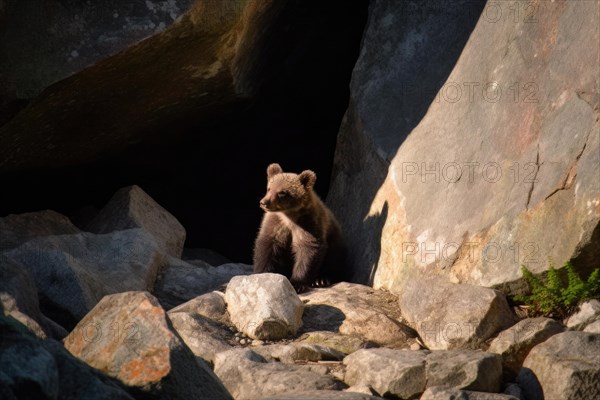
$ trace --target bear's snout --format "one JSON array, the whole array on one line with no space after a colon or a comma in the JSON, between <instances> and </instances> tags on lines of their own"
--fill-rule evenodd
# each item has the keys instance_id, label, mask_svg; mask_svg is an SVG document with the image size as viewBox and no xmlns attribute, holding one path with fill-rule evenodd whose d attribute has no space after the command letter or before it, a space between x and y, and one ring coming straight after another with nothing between
<instances>
[{"instance_id":1,"label":"bear's snout","mask_svg":"<svg viewBox=\"0 0 600 400\"><path fill-rule=\"evenodd\" d=\"M261 199L259 203L261 208L264 210L266 210L271 206L271 202L269 199L265 197L266 198Z\"/></svg>"}]
</instances>

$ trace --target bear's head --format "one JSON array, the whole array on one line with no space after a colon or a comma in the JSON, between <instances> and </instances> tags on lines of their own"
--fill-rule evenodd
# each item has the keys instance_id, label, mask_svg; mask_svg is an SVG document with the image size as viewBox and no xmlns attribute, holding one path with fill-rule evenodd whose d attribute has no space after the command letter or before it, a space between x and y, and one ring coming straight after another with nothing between
<instances>
[{"instance_id":1,"label":"bear's head","mask_svg":"<svg viewBox=\"0 0 600 400\"><path fill-rule=\"evenodd\" d=\"M279 164L270 164L267 169L267 190L266 194L260 201L260 206L264 211L269 212L281 211L282 212L298 210L306 205L311 201L313 193L313 187L316 181L316 174L312 171L306 170L299 174L289 173L284 173Z\"/></svg>"}]
</instances>

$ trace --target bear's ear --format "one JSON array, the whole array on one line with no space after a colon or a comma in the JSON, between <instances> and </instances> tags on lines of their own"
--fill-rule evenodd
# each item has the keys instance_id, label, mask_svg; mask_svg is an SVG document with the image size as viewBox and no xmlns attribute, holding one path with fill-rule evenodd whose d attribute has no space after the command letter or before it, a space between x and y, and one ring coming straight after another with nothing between
<instances>
[{"instance_id":1,"label":"bear's ear","mask_svg":"<svg viewBox=\"0 0 600 400\"><path fill-rule=\"evenodd\" d=\"M273 163L269 165L267 169L267 176L269 179L274 175L282 173L283 171L279 164L275 163Z\"/></svg>"},{"instance_id":2,"label":"bear's ear","mask_svg":"<svg viewBox=\"0 0 600 400\"><path fill-rule=\"evenodd\" d=\"M316 173L310 170L306 170L299 174L300 183L307 188L312 188L314 185L316 181Z\"/></svg>"}]
</instances>

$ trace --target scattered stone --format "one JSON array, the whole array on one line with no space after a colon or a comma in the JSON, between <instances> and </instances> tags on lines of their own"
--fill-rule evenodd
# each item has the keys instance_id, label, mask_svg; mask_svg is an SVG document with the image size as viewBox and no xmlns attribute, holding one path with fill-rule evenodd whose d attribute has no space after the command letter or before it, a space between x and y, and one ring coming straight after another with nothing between
<instances>
[{"instance_id":1,"label":"scattered stone","mask_svg":"<svg viewBox=\"0 0 600 400\"><path fill-rule=\"evenodd\" d=\"M421 349L421 345L420 344L415 342L411 344L409 349L415 351L417 351Z\"/></svg>"},{"instance_id":2,"label":"scattered stone","mask_svg":"<svg viewBox=\"0 0 600 400\"><path fill-rule=\"evenodd\" d=\"M349 387L344 391L349 392L365 394L370 396L374 395L370 387L366 385L355 385L350 387Z\"/></svg>"},{"instance_id":3,"label":"scattered stone","mask_svg":"<svg viewBox=\"0 0 600 400\"><path fill-rule=\"evenodd\" d=\"M153 238L141 229L132 229L101 235L86 233L40 237L31 240L4 254L13 260L26 266L34 278L40 298L40 305L43 313L69 330L107 294L136 290L148 290L152 288L159 270L163 264L163 257Z\"/></svg>"},{"instance_id":4,"label":"scattered stone","mask_svg":"<svg viewBox=\"0 0 600 400\"><path fill-rule=\"evenodd\" d=\"M318 391L311 391L295 393L289 393L283 394L273 397L265 397L260 400L376 400L382 398L356 392L344 391L320 390Z\"/></svg>"},{"instance_id":5,"label":"scattered stone","mask_svg":"<svg viewBox=\"0 0 600 400\"><path fill-rule=\"evenodd\" d=\"M277 361L289 364L292 364L298 361L309 361L313 362L322 361L340 361L344 358L344 354L334 349L324 346L314 344L298 343L292 343L290 344L272 344L254 348L253 351L269 361Z\"/></svg>"},{"instance_id":6,"label":"scattered stone","mask_svg":"<svg viewBox=\"0 0 600 400\"><path fill-rule=\"evenodd\" d=\"M527 355L531 349L554 335L564 331L565 329L561 324L550 318L539 317L537 318L530 318L522 320L512 327L501 332L490 344L488 351L502 356L502 361L505 372L510 372L509 377L514 378L519 371Z\"/></svg>"},{"instance_id":7,"label":"scattered stone","mask_svg":"<svg viewBox=\"0 0 600 400\"><path fill-rule=\"evenodd\" d=\"M387 292L376 290L364 285L342 282L328 288L316 289L301 295L301 299L305 302L304 331L327 330L344 334L358 336L364 340L394 348L410 347L408 342L417 335L413 330L402 323L402 318L396 296Z\"/></svg>"},{"instance_id":8,"label":"scattered stone","mask_svg":"<svg viewBox=\"0 0 600 400\"><path fill-rule=\"evenodd\" d=\"M416 278L409 280L399 295L399 303L404 315L412 326L416 329L424 343L430 350L442 350L460 348L477 348L496 333L513 325L515 319L503 294L496 290L472 285L451 283L435 278Z\"/></svg>"},{"instance_id":9,"label":"scattered stone","mask_svg":"<svg viewBox=\"0 0 600 400\"><path fill-rule=\"evenodd\" d=\"M268 339L272 340L284 338L295 334L302 325L302 315L304 307L290 282L282 275L269 273L246 276L237 276L232 278L226 289L225 298L232 323L242 332L251 338L263 340Z\"/></svg>"},{"instance_id":10,"label":"scattered stone","mask_svg":"<svg viewBox=\"0 0 600 400\"><path fill-rule=\"evenodd\" d=\"M207 364L197 359L179 337L170 327L171 323L155 297L146 292L125 292L104 297L89 314L85 316L64 341L66 348L73 354L93 367L146 394L163 398L194 398L229 399L229 394L214 375Z\"/></svg>"},{"instance_id":11,"label":"scattered stone","mask_svg":"<svg viewBox=\"0 0 600 400\"><path fill-rule=\"evenodd\" d=\"M427 389L420 398L420 400L497 400L519 400L518 398L507 394L491 393L479 392L462 390L451 388L435 386Z\"/></svg>"},{"instance_id":12,"label":"scattered stone","mask_svg":"<svg viewBox=\"0 0 600 400\"><path fill-rule=\"evenodd\" d=\"M395 350L384 348L378 349L367 349L359 350L347 356L342 363L346 366L345 382L351 386L360 385L365 385L371 388L379 395L384 397L391 396L398 397L402 399L410 399L414 398L424 391L426 386L426 353L422 351L416 352L405 350Z\"/></svg>"},{"instance_id":13,"label":"scattered stone","mask_svg":"<svg viewBox=\"0 0 600 400\"><path fill-rule=\"evenodd\" d=\"M225 324L227 323L229 319L226 313L226 304L224 300L224 293L217 291L213 291L196 297L189 301L169 310L169 314L180 312L188 313L194 315L200 315ZM229 330L234 328L228 327Z\"/></svg>"},{"instance_id":14,"label":"scattered stone","mask_svg":"<svg viewBox=\"0 0 600 400\"><path fill-rule=\"evenodd\" d=\"M132 400L131 396L114 380L104 375L75 358L59 343L51 339L41 341L14 319L7 317L0 311L0 397L7 400L18 399L56 399L75 400L80 399L103 400Z\"/></svg>"},{"instance_id":15,"label":"scattered stone","mask_svg":"<svg viewBox=\"0 0 600 400\"><path fill-rule=\"evenodd\" d=\"M517 379L518 384L523 390L527 399L556 399L567 400L600 398L600 334L596 334L577 331L567 331L553 336L532 349L524 362Z\"/></svg>"},{"instance_id":16,"label":"scattered stone","mask_svg":"<svg viewBox=\"0 0 600 400\"><path fill-rule=\"evenodd\" d=\"M295 341L299 343L306 343L317 344L331 348L345 354L350 354L360 349L374 347L376 346L371 342L367 342L357 336L343 335L338 333L326 331L312 331L304 334Z\"/></svg>"},{"instance_id":17,"label":"scattered stone","mask_svg":"<svg viewBox=\"0 0 600 400\"><path fill-rule=\"evenodd\" d=\"M293 392L301 392L309 390L337 390L342 389L344 385L327 375L327 368L319 365L292 365L275 362L268 362L262 357L248 348L228 350L215 356L215 372L236 400L255 399L271 396L277 396L281 394Z\"/></svg>"},{"instance_id":18,"label":"scattered stone","mask_svg":"<svg viewBox=\"0 0 600 400\"><path fill-rule=\"evenodd\" d=\"M38 237L79 233L80 231L68 218L52 210L39 211L21 214L12 214L0 219L0 253L15 248L32 239Z\"/></svg>"},{"instance_id":19,"label":"scattered stone","mask_svg":"<svg viewBox=\"0 0 600 400\"><path fill-rule=\"evenodd\" d=\"M251 342L252 347L253 346L261 346L265 344L265 342L261 340L256 339Z\"/></svg>"},{"instance_id":20,"label":"scattered stone","mask_svg":"<svg viewBox=\"0 0 600 400\"><path fill-rule=\"evenodd\" d=\"M451 350L447 351L433 351L427 357L426 363L427 387L439 386L443 386L474 391L489 392L499 392L502 380L502 360L500 356L496 354L479 351L465 350Z\"/></svg>"},{"instance_id":21,"label":"scattered stone","mask_svg":"<svg viewBox=\"0 0 600 400\"><path fill-rule=\"evenodd\" d=\"M567 319L565 323L568 328L572 330L584 330L587 325L597 320L600 320L600 300L592 299L581 304L578 311Z\"/></svg>"},{"instance_id":22,"label":"scattered stone","mask_svg":"<svg viewBox=\"0 0 600 400\"><path fill-rule=\"evenodd\" d=\"M162 271L158 278L153 292L160 301L163 306L168 309L178 306L196 297L213 291L230 281L232 277L240 275L248 275L252 273L252 266L244 264L225 264L218 267L214 267L207 264L203 265L194 265L170 256L167 261L167 265Z\"/></svg>"},{"instance_id":23,"label":"scattered stone","mask_svg":"<svg viewBox=\"0 0 600 400\"><path fill-rule=\"evenodd\" d=\"M183 253L181 258L189 263L196 265L198 263L206 263L213 266L220 266L220 265L232 263L232 261L226 257L221 254L214 251L210 249L202 248L184 248Z\"/></svg>"},{"instance_id":24,"label":"scattered stone","mask_svg":"<svg viewBox=\"0 0 600 400\"><path fill-rule=\"evenodd\" d=\"M595 333L600 334L600 319L589 324L585 327L584 332Z\"/></svg>"},{"instance_id":25,"label":"scattered stone","mask_svg":"<svg viewBox=\"0 0 600 400\"><path fill-rule=\"evenodd\" d=\"M107 204L100 212L86 227L88 231L99 234L136 228L141 228L150 234L165 253L175 257L181 257L186 235L186 231L176 218L158 204L138 186L136 185L119 189L113 196Z\"/></svg>"},{"instance_id":26,"label":"scattered stone","mask_svg":"<svg viewBox=\"0 0 600 400\"><path fill-rule=\"evenodd\" d=\"M231 337L231 332L225 327L212 320L200 315L184 312L169 312L168 315L174 328L185 343L195 355L210 363L214 363L214 356L220 352L227 351L233 347L227 342Z\"/></svg>"},{"instance_id":27,"label":"scattered stone","mask_svg":"<svg viewBox=\"0 0 600 400\"><path fill-rule=\"evenodd\" d=\"M242 345L245 345L246 343L246 339L240 339L239 343Z\"/></svg>"}]
</instances>

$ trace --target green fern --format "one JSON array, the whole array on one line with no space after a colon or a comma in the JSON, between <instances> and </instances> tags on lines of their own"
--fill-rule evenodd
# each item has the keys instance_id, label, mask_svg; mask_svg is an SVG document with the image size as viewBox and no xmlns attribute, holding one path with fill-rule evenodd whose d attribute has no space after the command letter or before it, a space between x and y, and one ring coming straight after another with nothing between
<instances>
[{"instance_id":1,"label":"green fern","mask_svg":"<svg viewBox=\"0 0 600 400\"><path fill-rule=\"evenodd\" d=\"M522 273L530 288L530 294L514 296L514 300L518 302L523 303L529 307L529 311L532 316L546 316L564 318L576 311L578 305L583 301L600 297L600 269L595 269L586 281L582 280L573 267L570 262L567 262L562 270L556 270L552 265L549 269L546 277L545 282L536 276L524 266L522 266Z\"/></svg>"}]
</instances>

